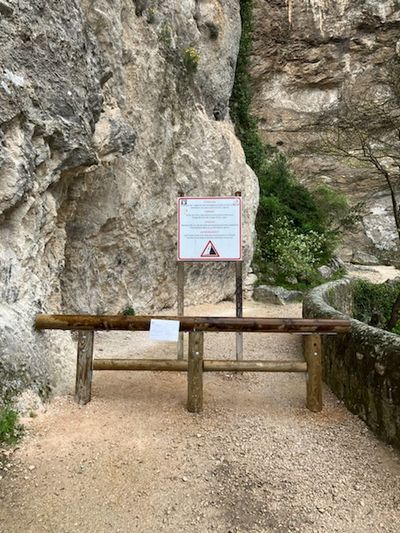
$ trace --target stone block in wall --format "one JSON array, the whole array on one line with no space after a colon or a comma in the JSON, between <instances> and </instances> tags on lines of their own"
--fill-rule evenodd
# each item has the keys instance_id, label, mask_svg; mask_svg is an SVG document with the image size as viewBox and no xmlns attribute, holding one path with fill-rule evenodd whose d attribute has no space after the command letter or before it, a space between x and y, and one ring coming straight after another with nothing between
<instances>
[{"instance_id":1,"label":"stone block in wall","mask_svg":"<svg viewBox=\"0 0 400 533\"><path fill-rule=\"evenodd\" d=\"M253 298L257 301L279 305L283 305L289 303L302 301L303 297L303 293L300 291L288 290L282 287L276 287L265 285L260 285L254 289Z\"/></svg>"}]
</instances>

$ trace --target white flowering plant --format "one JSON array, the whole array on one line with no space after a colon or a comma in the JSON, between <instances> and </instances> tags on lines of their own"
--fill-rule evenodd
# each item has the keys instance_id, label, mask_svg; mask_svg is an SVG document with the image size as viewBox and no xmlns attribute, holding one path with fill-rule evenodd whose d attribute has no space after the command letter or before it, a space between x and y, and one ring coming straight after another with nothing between
<instances>
[{"instance_id":1,"label":"white flowering plant","mask_svg":"<svg viewBox=\"0 0 400 533\"><path fill-rule=\"evenodd\" d=\"M275 224L269 226L264 241L268 246L262 250L258 249L257 252L263 261L273 263L278 272L275 272L276 277L282 277L286 278L295 277L302 279L306 279L313 275L316 269L322 262L326 248L326 235L310 230L306 232L300 230L286 217L282 216L276 219Z\"/></svg>"}]
</instances>

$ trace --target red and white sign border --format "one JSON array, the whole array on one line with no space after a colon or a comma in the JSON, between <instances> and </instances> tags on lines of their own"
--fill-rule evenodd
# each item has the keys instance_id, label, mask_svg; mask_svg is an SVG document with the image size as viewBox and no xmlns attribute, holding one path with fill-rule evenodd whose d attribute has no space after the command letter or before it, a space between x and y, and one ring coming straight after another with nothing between
<instances>
[{"instance_id":1,"label":"red and white sign border","mask_svg":"<svg viewBox=\"0 0 400 533\"><path fill-rule=\"evenodd\" d=\"M243 254L242 250L243 246L242 223L242 196L221 196L199 197L191 197L183 196L177 198L178 227L177 259L178 262L188 262L233 261L243 261ZM179 256L180 248L180 241L181 237L180 232L180 202L183 200L228 200L230 199L235 200L239 200L239 236L240 244L239 248L240 252L240 257L233 258L219 257L210 257L182 258Z\"/></svg>"}]
</instances>

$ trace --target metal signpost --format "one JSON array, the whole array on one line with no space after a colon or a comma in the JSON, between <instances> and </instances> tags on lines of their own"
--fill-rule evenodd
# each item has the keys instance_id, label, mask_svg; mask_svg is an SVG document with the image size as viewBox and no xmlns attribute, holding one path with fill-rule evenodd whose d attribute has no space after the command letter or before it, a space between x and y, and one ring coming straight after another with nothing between
<instances>
[{"instance_id":1,"label":"metal signpost","mask_svg":"<svg viewBox=\"0 0 400 533\"><path fill-rule=\"evenodd\" d=\"M236 192L235 196L221 197L186 197L180 192L177 201L178 227L177 276L177 312L179 316L184 316L184 264L192 262L207 262L224 261L235 262L236 282L236 317L243 317L242 278L242 203L241 192ZM236 360L243 360L243 334L239 331L236 335ZM179 335L177 354L179 359L184 359L184 351L183 334L182 331Z\"/></svg>"}]
</instances>

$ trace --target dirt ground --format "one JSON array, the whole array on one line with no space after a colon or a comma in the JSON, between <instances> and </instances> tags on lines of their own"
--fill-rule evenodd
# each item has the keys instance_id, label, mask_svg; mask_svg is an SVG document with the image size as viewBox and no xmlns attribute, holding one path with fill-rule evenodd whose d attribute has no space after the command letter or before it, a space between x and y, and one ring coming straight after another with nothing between
<instances>
[{"instance_id":1,"label":"dirt ground","mask_svg":"<svg viewBox=\"0 0 400 533\"><path fill-rule=\"evenodd\" d=\"M305 377L301 374L206 374L204 385L204 412L200 415L189 414L185 409L187 385L185 373L129 372L99 372L95 374L92 403L79 408L70 397L58 398L48 406L47 412L28 420L28 434L0 474L0 531L5 533L148 532L330 532L400 532L400 454L377 440L361 421L346 410L328 390L324 389L324 411L317 415L305 409ZM147 333L112 332L96 334L95 357L175 357L175 344L149 342ZM301 337L280 334L246 334L244 339L245 359L301 359ZM234 358L234 334L206 334L205 358ZM272 306L247 301L245 316L301 316L301 305ZM189 309L187 314L228 316L234 314L232 301L212 306L204 305Z\"/></svg>"}]
</instances>

